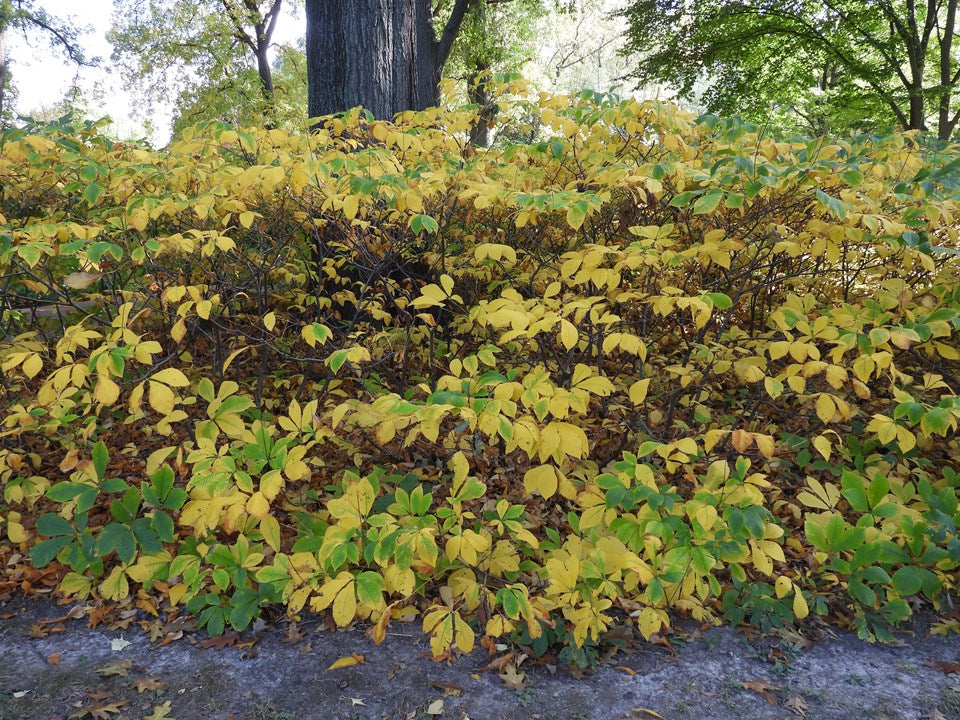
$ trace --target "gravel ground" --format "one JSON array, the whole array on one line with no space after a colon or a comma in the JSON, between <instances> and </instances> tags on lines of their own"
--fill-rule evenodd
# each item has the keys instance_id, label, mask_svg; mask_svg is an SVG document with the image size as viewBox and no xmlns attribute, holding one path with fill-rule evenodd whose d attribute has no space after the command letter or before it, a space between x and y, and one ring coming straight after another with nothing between
<instances>
[{"instance_id":1,"label":"gravel ground","mask_svg":"<svg viewBox=\"0 0 960 720\"><path fill-rule=\"evenodd\" d=\"M960 635L934 636L920 630L902 636L900 646L871 645L844 633L826 634L806 650L784 637L751 640L729 629L692 630L671 648L641 643L634 652L609 658L597 671L578 678L564 670L522 663L523 680L512 690L496 671L481 669L491 661L483 650L449 663L433 663L418 625L399 626L380 647L356 630L332 632L312 627L290 636L280 629L261 629L254 644L223 648L203 647L205 636L189 634L159 649L134 623L124 630L89 629L83 620L46 623L70 610L49 600L13 600L0 607L0 720L91 718L95 720L368 720L472 719L612 720L643 718L777 719L786 718L881 720L960 720L960 664ZM334 660L358 653L364 663L329 671Z\"/></svg>"}]
</instances>

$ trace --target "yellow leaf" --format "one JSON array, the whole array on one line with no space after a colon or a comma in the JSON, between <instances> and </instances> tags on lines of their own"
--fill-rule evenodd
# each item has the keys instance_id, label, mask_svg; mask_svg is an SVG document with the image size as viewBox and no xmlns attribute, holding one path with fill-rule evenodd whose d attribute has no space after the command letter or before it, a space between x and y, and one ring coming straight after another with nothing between
<instances>
[{"instance_id":1,"label":"yellow leaf","mask_svg":"<svg viewBox=\"0 0 960 720\"><path fill-rule=\"evenodd\" d=\"M795 590L793 602L793 610L795 617L799 620L801 620L808 616L809 612L809 608L807 603L799 588L795 586Z\"/></svg>"},{"instance_id":2,"label":"yellow leaf","mask_svg":"<svg viewBox=\"0 0 960 720\"><path fill-rule=\"evenodd\" d=\"M264 325L268 331L273 331L276 324L276 316L274 312L270 312L263 316L262 320Z\"/></svg>"},{"instance_id":3,"label":"yellow leaf","mask_svg":"<svg viewBox=\"0 0 960 720\"><path fill-rule=\"evenodd\" d=\"M149 379L161 382L172 387L185 387L189 386L189 381L185 374L180 370L175 368L166 368L155 373Z\"/></svg>"},{"instance_id":4,"label":"yellow leaf","mask_svg":"<svg viewBox=\"0 0 960 720\"><path fill-rule=\"evenodd\" d=\"M239 214L239 221L242 227L248 230L252 225L255 219L255 213L248 211Z\"/></svg>"},{"instance_id":5,"label":"yellow leaf","mask_svg":"<svg viewBox=\"0 0 960 720\"><path fill-rule=\"evenodd\" d=\"M129 593L129 586L126 575L120 566L115 566L109 576L100 584L99 589L103 598L110 600L119 600L126 597Z\"/></svg>"},{"instance_id":6,"label":"yellow leaf","mask_svg":"<svg viewBox=\"0 0 960 720\"><path fill-rule=\"evenodd\" d=\"M42 358L36 353L32 353L27 359L23 361L21 368L26 376L31 379L39 373L42 368L43 364Z\"/></svg>"},{"instance_id":7,"label":"yellow leaf","mask_svg":"<svg viewBox=\"0 0 960 720\"><path fill-rule=\"evenodd\" d=\"M209 319L212 307L212 302L209 300L201 300L196 305L196 311L198 316L203 319Z\"/></svg>"},{"instance_id":8,"label":"yellow leaf","mask_svg":"<svg viewBox=\"0 0 960 720\"><path fill-rule=\"evenodd\" d=\"M333 662L328 668L328 670L334 670L342 668L349 667L365 663L365 657L361 654L354 654L348 656L342 657Z\"/></svg>"},{"instance_id":9,"label":"yellow leaf","mask_svg":"<svg viewBox=\"0 0 960 720\"><path fill-rule=\"evenodd\" d=\"M638 621L639 629L645 640L649 641L653 634L659 632L662 626L662 621L660 616L654 608L648 606L641 609Z\"/></svg>"},{"instance_id":10,"label":"yellow leaf","mask_svg":"<svg viewBox=\"0 0 960 720\"><path fill-rule=\"evenodd\" d=\"M263 493L259 491L250 496L245 507L247 513L259 519L263 519L269 512L270 505Z\"/></svg>"},{"instance_id":11,"label":"yellow leaf","mask_svg":"<svg viewBox=\"0 0 960 720\"><path fill-rule=\"evenodd\" d=\"M575 326L566 319L562 319L560 322L560 338L563 345L567 350L571 350L577 345L579 337Z\"/></svg>"},{"instance_id":12,"label":"yellow leaf","mask_svg":"<svg viewBox=\"0 0 960 720\"><path fill-rule=\"evenodd\" d=\"M528 470L524 476L524 486L527 492L531 495L538 491L545 498L551 497L556 493L559 483L558 474L554 466L544 464Z\"/></svg>"},{"instance_id":13,"label":"yellow leaf","mask_svg":"<svg viewBox=\"0 0 960 720\"><path fill-rule=\"evenodd\" d=\"M817 451L824 457L824 459L829 461L831 454L832 445L829 439L823 435L820 435L812 440L812 444Z\"/></svg>"},{"instance_id":14,"label":"yellow leaf","mask_svg":"<svg viewBox=\"0 0 960 720\"><path fill-rule=\"evenodd\" d=\"M636 405L642 405L647 395L651 379L647 378L635 382L630 387L629 392L630 400Z\"/></svg>"},{"instance_id":15,"label":"yellow leaf","mask_svg":"<svg viewBox=\"0 0 960 720\"><path fill-rule=\"evenodd\" d=\"M333 617L338 627L345 627L351 623L355 618L357 606L356 597L354 590L354 584L352 580L342 588L337 595L333 603Z\"/></svg>"},{"instance_id":16,"label":"yellow leaf","mask_svg":"<svg viewBox=\"0 0 960 720\"><path fill-rule=\"evenodd\" d=\"M259 528L264 540L275 552L279 552L281 539L279 522L273 516L268 514L262 517Z\"/></svg>"},{"instance_id":17,"label":"yellow leaf","mask_svg":"<svg viewBox=\"0 0 960 720\"><path fill-rule=\"evenodd\" d=\"M826 424L832 421L836 411L836 407L833 399L829 394L823 393L819 393L816 403L816 414L821 421Z\"/></svg>"},{"instance_id":18,"label":"yellow leaf","mask_svg":"<svg viewBox=\"0 0 960 720\"><path fill-rule=\"evenodd\" d=\"M783 598L789 593L793 586L791 580L785 576L779 576L776 581L775 586L776 598Z\"/></svg>"},{"instance_id":19,"label":"yellow leaf","mask_svg":"<svg viewBox=\"0 0 960 720\"><path fill-rule=\"evenodd\" d=\"M98 375L98 381L93 393L94 400L108 406L114 404L119 397L121 387L105 374Z\"/></svg>"},{"instance_id":20,"label":"yellow leaf","mask_svg":"<svg viewBox=\"0 0 960 720\"><path fill-rule=\"evenodd\" d=\"M177 401L177 399L172 390L164 384L151 380L149 384L149 389L148 398L150 406L160 414L167 415L173 411Z\"/></svg>"},{"instance_id":21,"label":"yellow leaf","mask_svg":"<svg viewBox=\"0 0 960 720\"><path fill-rule=\"evenodd\" d=\"M344 214L348 219L352 220L357 217L359 210L359 200L358 196L352 195L347 195L343 200L342 209Z\"/></svg>"}]
</instances>

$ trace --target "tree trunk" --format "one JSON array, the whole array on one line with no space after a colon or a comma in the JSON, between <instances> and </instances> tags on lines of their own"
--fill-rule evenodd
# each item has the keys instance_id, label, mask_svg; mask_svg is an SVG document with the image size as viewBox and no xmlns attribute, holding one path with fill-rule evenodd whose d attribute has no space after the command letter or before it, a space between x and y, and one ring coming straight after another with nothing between
<instances>
[{"instance_id":1,"label":"tree trunk","mask_svg":"<svg viewBox=\"0 0 960 720\"><path fill-rule=\"evenodd\" d=\"M471 129L470 143L476 146L485 147L489 146L489 130L488 126L495 116L496 108L491 105L489 87L489 65L482 64L475 67L468 78L468 96L470 103L478 106L477 114L477 121Z\"/></svg>"},{"instance_id":2,"label":"tree trunk","mask_svg":"<svg viewBox=\"0 0 960 720\"><path fill-rule=\"evenodd\" d=\"M9 84L9 75L7 41L7 34L12 16L12 8L7 0L0 0L0 128L5 124L5 115L8 110L6 105L7 91Z\"/></svg>"},{"instance_id":3,"label":"tree trunk","mask_svg":"<svg viewBox=\"0 0 960 720\"><path fill-rule=\"evenodd\" d=\"M308 109L310 118L340 112L361 105L378 119L391 119L398 111L423 109L437 103L437 49L429 0L306 0L307 29L306 48L308 79Z\"/></svg>"},{"instance_id":4,"label":"tree trunk","mask_svg":"<svg viewBox=\"0 0 960 720\"><path fill-rule=\"evenodd\" d=\"M274 92L274 88L272 80L272 72L267 51L269 46L266 43L258 47L256 54L257 66L261 84L261 91L264 98L268 103L273 100Z\"/></svg>"},{"instance_id":5,"label":"tree trunk","mask_svg":"<svg viewBox=\"0 0 960 720\"><path fill-rule=\"evenodd\" d=\"M938 136L941 140L948 141L953 133L953 123L950 116L952 93L952 87L956 80L952 72L952 48L954 37L954 30L956 22L957 0L948 0L946 19L940 41L940 79L941 93L939 101L938 124Z\"/></svg>"}]
</instances>

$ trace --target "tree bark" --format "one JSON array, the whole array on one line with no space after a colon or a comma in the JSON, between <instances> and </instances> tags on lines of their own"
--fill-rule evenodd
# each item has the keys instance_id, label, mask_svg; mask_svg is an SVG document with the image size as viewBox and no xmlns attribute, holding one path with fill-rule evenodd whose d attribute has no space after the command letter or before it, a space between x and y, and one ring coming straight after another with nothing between
<instances>
[{"instance_id":1,"label":"tree bark","mask_svg":"<svg viewBox=\"0 0 960 720\"><path fill-rule=\"evenodd\" d=\"M429 0L308 0L306 4L307 26L306 52L307 56L309 117L316 117L343 111L361 105L379 119L390 119L398 112L409 109L420 110L436 103L436 86L434 82L435 46Z\"/></svg>"},{"instance_id":2,"label":"tree bark","mask_svg":"<svg viewBox=\"0 0 960 720\"><path fill-rule=\"evenodd\" d=\"M7 90L9 83L9 75L7 41L7 34L12 16L12 9L8 0L0 0L0 128L5 124L5 114L8 109L6 105Z\"/></svg>"},{"instance_id":3,"label":"tree bark","mask_svg":"<svg viewBox=\"0 0 960 720\"><path fill-rule=\"evenodd\" d=\"M442 69L471 0L457 0L450 19L439 40L435 38L430 0L306 0L306 44L309 117L316 117L344 111L360 105L379 119L391 119L396 113L408 110L421 110L437 104L437 87Z\"/></svg>"},{"instance_id":4,"label":"tree bark","mask_svg":"<svg viewBox=\"0 0 960 720\"><path fill-rule=\"evenodd\" d=\"M956 20L957 6L957 0L948 0L946 19L942 34L939 40L940 58L940 76L941 94L939 99L938 116L938 136L941 140L948 141L953 133L954 124L951 120L950 114L952 97L952 88L957 79L954 75L952 69L952 53Z\"/></svg>"},{"instance_id":5,"label":"tree bark","mask_svg":"<svg viewBox=\"0 0 960 720\"><path fill-rule=\"evenodd\" d=\"M470 144L484 148L489 146L489 123L494 119L496 108L490 103L489 78L489 65L481 64L474 68L467 79L468 87L468 96L470 103L478 106L477 119L470 132Z\"/></svg>"}]
</instances>

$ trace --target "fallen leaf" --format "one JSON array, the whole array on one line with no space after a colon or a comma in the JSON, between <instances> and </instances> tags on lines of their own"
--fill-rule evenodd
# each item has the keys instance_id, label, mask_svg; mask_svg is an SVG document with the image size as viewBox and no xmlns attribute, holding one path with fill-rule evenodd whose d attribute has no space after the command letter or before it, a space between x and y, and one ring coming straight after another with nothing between
<instances>
[{"instance_id":1,"label":"fallen leaf","mask_svg":"<svg viewBox=\"0 0 960 720\"><path fill-rule=\"evenodd\" d=\"M176 720L169 714L171 709L171 702L168 701L160 705L155 706L152 714L147 716L143 716L143 720Z\"/></svg>"},{"instance_id":2,"label":"fallen leaf","mask_svg":"<svg viewBox=\"0 0 960 720\"><path fill-rule=\"evenodd\" d=\"M120 652L133 643L125 640L121 637L112 639L110 643L111 647L111 651L116 652Z\"/></svg>"},{"instance_id":3,"label":"fallen leaf","mask_svg":"<svg viewBox=\"0 0 960 720\"><path fill-rule=\"evenodd\" d=\"M354 706L364 706L365 708L365 704L362 699L356 698L351 698L351 705Z\"/></svg>"},{"instance_id":4,"label":"fallen leaf","mask_svg":"<svg viewBox=\"0 0 960 720\"><path fill-rule=\"evenodd\" d=\"M144 678L139 678L134 681L134 687L138 693L149 691L152 692L158 692L166 690L167 686L165 683L154 677L148 677Z\"/></svg>"},{"instance_id":5,"label":"fallen leaf","mask_svg":"<svg viewBox=\"0 0 960 720\"><path fill-rule=\"evenodd\" d=\"M295 644L300 642L307 638L306 633L302 632L297 622L291 622L288 626L285 635L281 640L283 643L290 644Z\"/></svg>"},{"instance_id":6,"label":"fallen leaf","mask_svg":"<svg viewBox=\"0 0 960 720\"><path fill-rule=\"evenodd\" d=\"M509 664L499 675L499 676L507 688L513 690L519 690L524 688L525 673L519 673L513 664Z\"/></svg>"},{"instance_id":7,"label":"fallen leaf","mask_svg":"<svg viewBox=\"0 0 960 720\"><path fill-rule=\"evenodd\" d=\"M772 693L780 688L771 684L764 680L743 681L741 684L744 689L752 691L762 695L767 702L772 705L777 706L778 702Z\"/></svg>"},{"instance_id":8,"label":"fallen leaf","mask_svg":"<svg viewBox=\"0 0 960 720\"><path fill-rule=\"evenodd\" d=\"M631 712L635 718L640 717L651 717L663 719L662 715L648 708L642 707L637 708L633 708Z\"/></svg>"},{"instance_id":9,"label":"fallen leaf","mask_svg":"<svg viewBox=\"0 0 960 720\"><path fill-rule=\"evenodd\" d=\"M805 701L800 696L793 696L784 703L784 707L791 711L794 714L802 718L806 718L808 707Z\"/></svg>"},{"instance_id":10,"label":"fallen leaf","mask_svg":"<svg viewBox=\"0 0 960 720\"><path fill-rule=\"evenodd\" d=\"M103 677L116 676L128 676L129 672L133 665L133 660L125 659L114 663L109 664L96 670L97 674Z\"/></svg>"},{"instance_id":11,"label":"fallen leaf","mask_svg":"<svg viewBox=\"0 0 960 720\"><path fill-rule=\"evenodd\" d=\"M12 696L17 699L23 698L25 696L31 691L27 690L25 691L17 691L12 693Z\"/></svg>"},{"instance_id":12,"label":"fallen leaf","mask_svg":"<svg viewBox=\"0 0 960 720\"><path fill-rule=\"evenodd\" d=\"M426 711L428 715L437 716L442 715L444 708L444 701L441 699L437 699L430 704L427 708Z\"/></svg>"},{"instance_id":13,"label":"fallen leaf","mask_svg":"<svg viewBox=\"0 0 960 720\"><path fill-rule=\"evenodd\" d=\"M46 660L48 664L55 665L60 665L61 655L58 651L48 656Z\"/></svg>"},{"instance_id":14,"label":"fallen leaf","mask_svg":"<svg viewBox=\"0 0 960 720\"><path fill-rule=\"evenodd\" d=\"M619 670L626 673L631 676L634 676L638 673L634 670L626 666L617 666L613 669Z\"/></svg>"},{"instance_id":15,"label":"fallen leaf","mask_svg":"<svg viewBox=\"0 0 960 720\"><path fill-rule=\"evenodd\" d=\"M357 665L365 663L365 657L360 654L355 654L340 658L331 664L328 668L328 670L333 670Z\"/></svg>"},{"instance_id":16,"label":"fallen leaf","mask_svg":"<svg viewBox=\"0 0 960 720\"><path fill-rule=\"evenodd\" d=\"M954 662L938 660L926 660L924 665L933 669L939 670L945 674L960 674L960 662Z\"/></svg>"},{"instance_id":17,"label":"fallen leaf","mask_svg":"<svg viewBox=\"0 0 960 720\"><path fill-rule=\"evenodd\" d=\"M443 692L444 696L453 697L460 697L463 691L459 686L452 682L447 684L437 683L432 683L430 687Z\"/></svg>"},{"instance_id":18,"label":"fallen leaf","mask_svg":"<svg viewBox=\"0 0 960 720\"><path fill-rule=\"evenodd\" d=\"M218 635L211 636L200 643L201 647L208 649L212 648L221 650L232 646L236 646L241 636L235 631L229 631Z\"/></svg>"},{"instance_id":19,"label":"fallen leaf","mask_svg":"<svg viewBox=\"0 0 960 720\"><path fill-rule=\"evenodd\" d=\"M119 701L107 704L100 704L83 707L68 717L72 719L89 717L95 720L109 720L111 715L115 715L120 713L123 707L127 705L128 701Z\"/></svg>"}]
</instances>

